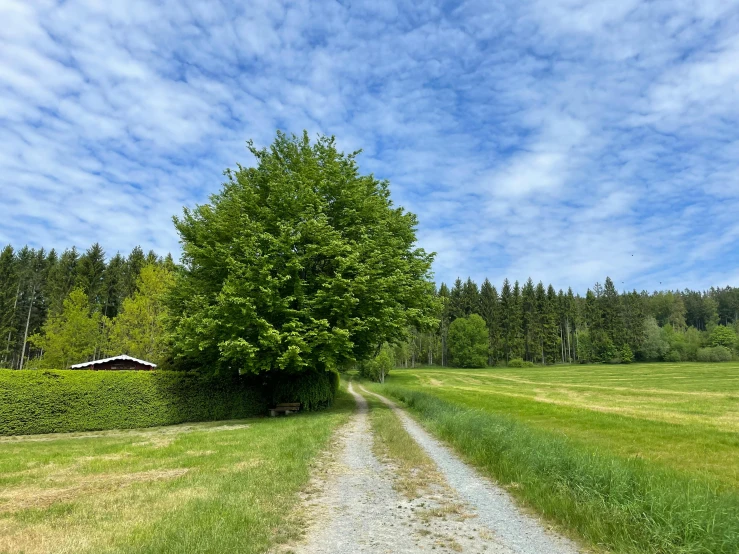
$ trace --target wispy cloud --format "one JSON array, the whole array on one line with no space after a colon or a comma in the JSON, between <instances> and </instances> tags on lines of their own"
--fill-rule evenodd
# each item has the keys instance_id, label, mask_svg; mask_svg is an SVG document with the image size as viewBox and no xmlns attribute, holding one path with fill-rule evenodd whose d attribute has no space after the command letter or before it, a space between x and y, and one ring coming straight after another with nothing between
<instances>
[{"instance_id":1,"label":"wispy cloud","mask_svg":"<svg viewBox=\"0 0 739 554\"><path fill-rule=\"evenodd\" d=\"M391 181L396 202L419 214L421 245L437 252L436 278L539 279L580 290L609 274L621 288L700 287L726 283L737 284L739 185L739 3L735 1L668 2L551 0L494 3L470 1L459 4L367 2L156 2L34 1L6 0L0 4L0 223L0 242L62 247L100 241L111 251L127 251L136 244L162 251L179 251L170 217L218 189L223 168L250 162L243 141L269 142L277 129L335 134L344 149L364 148L361 167Z\"/></svg>"}]
</instances>

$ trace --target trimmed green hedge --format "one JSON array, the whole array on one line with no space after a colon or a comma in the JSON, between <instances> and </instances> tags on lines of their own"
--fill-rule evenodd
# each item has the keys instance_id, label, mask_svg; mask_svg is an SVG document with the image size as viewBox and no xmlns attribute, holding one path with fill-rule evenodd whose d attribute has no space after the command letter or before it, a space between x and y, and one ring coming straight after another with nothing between
<instances>
[{"instance_id":1,"label":"trimmed green hedge","mask_svg":"<svg viewBox=\"0 0 739 554\"><path fill-rule=\"evenodd\" d=\"M188 422L243 418L263 413L266 409L266 402L260 388L243 379L225 381L192 373L165 371L107 371L73 370L46 371L38 370L0 370L0 435L10 435L131 428L166 425Z\"/></svg>"}]
</instances>

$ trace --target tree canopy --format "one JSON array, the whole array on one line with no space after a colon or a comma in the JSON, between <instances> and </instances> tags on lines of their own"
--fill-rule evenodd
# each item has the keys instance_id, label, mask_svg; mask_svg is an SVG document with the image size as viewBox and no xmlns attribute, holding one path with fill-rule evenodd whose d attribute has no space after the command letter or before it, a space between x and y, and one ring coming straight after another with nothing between
<instances>
[{"instance_id":1,"label":"tree canopy","mask_svg":"<svg viewBox=\"0 0 739 554\"><path fill-rule=\"evenodd\" d=\"M469 316L458 318L452 322L449 328L450 358L453 365L466 368L477 367L485 367L488 362L488 330L484 320L479 314L473 314Z\"/></svg>"},{"instance_id":2,"label":"tree canopy","mask_svg":"<svg viewBox=\"0 0 739 554\"><path fill-rule=\"evenodd\" d=\"M409 325L424 327L432 316L433 290L430 273L433 256L416 247L416 216L392 205L388 182L360 173L355 154L344 154L337 149L334 137L321 136L312 143L306 132L301 137L279 133L270 148L259 149L248 143L257 165L225 171L227 179L219 193L211 196L210 203L186 210L174 223L181 237L184 265L172 297L175 355L184 365L221 372L258 373L273 371L292 372L335 369L374 356L382 344L404 339Z\"/></svg>"}]
</instances>

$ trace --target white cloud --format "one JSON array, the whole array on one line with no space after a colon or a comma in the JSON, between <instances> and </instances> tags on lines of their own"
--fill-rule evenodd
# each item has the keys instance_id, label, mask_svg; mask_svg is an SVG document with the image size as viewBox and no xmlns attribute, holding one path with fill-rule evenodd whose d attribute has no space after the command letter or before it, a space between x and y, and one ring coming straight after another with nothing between
<instances>
[{"instance_id":1,"label":"white cloud","mask_svg":"<svg viewBox=\"0 0 739 554\"><path fill-rule=\"evenodd\" d=\"M450 282L454 277L535 279L581 290L610 274L618 286L653 289L663 283L702 287L733 278L737 233L734 221L739 205L739 65L739 2L659 2L613 1L591 3L574 0L490 3L467 1L448 12L431 4L283 2L182 2L4 1L0 11L0 225L0 242L62 247L100 241L110 253L138 245L162 251L179 249L170 217L184 206L203 201L220 186L222 169L251 160L243 145L247 137L266 145L277 130L335 133L342 149L363 148L362 169L391 180L395 201L420 215L420 244L437 252L436 277Z\"/></svg>"}]
</instances>

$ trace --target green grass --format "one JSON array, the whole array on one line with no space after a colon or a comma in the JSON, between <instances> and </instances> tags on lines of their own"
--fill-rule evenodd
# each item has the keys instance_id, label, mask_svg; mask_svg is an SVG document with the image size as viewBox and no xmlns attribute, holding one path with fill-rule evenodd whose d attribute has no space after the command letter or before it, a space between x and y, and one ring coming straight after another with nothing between
<instances>
[{"instance_id":1,"label":"green grass","mask_svg":"<svg viewBox=\"0 0 739 554\"><path fill-rule=\"evenodd\" d=\"M404 401L434 431L502 483L509 486L514 495L587 542L620 552L681 553L739 553L739 367L735 364L644 364L628 366L569 366L538 368L471 370L395 370L383 391Z\"/></svg>"},{"instance_id":2,"label":"green grass","mask_svg":"<svg viewBox=\"0 0 739 554\"><path fill-rule=\"evenodd\" d=\"M65 553L263 552L273 544L293 539L300 532L301 521L294 511L298 491L307 483L311 466L319 452L327 447L332 432L351 415L355 402L341 390L333 409L281 418L260 418L134 430L0 438L0 552Z\"/></svg>"}]
</instances>

